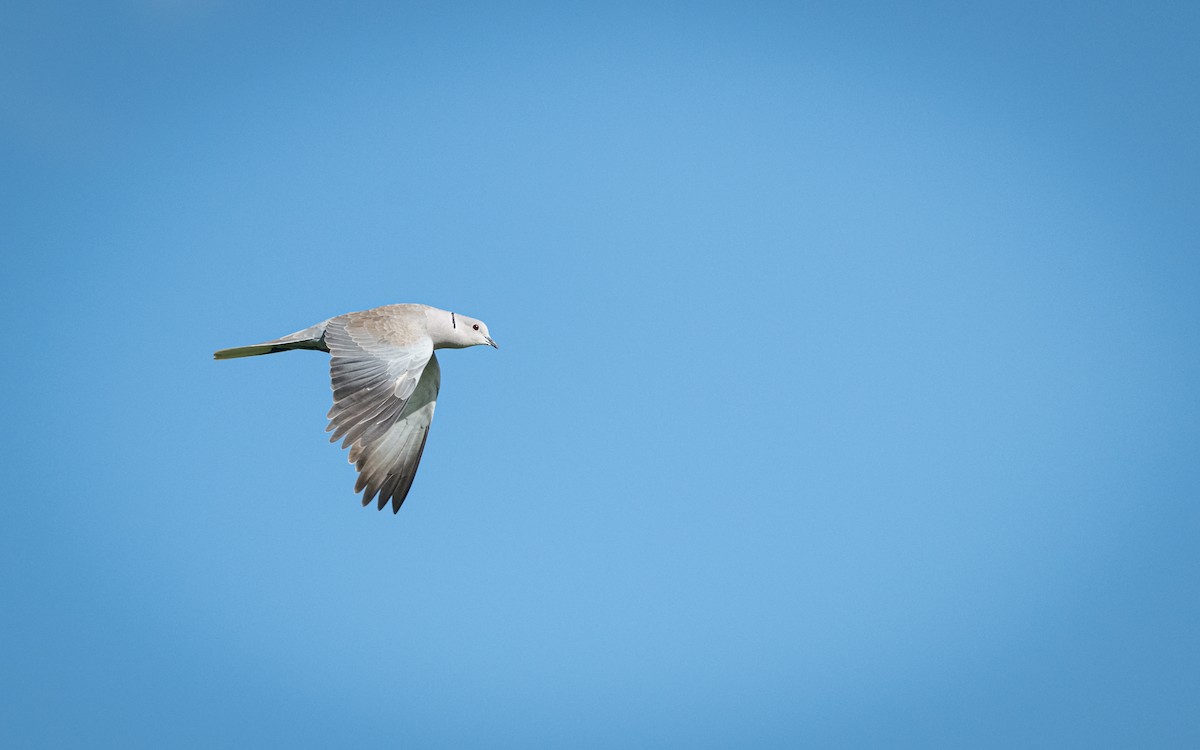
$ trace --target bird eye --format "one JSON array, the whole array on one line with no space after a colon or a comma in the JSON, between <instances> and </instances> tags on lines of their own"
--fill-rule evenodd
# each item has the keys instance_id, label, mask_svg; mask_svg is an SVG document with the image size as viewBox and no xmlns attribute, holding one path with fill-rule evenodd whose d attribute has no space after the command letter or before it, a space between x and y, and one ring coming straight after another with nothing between
<instances>
[{"instance_id":1,"label":"bird eye","mask_svg":"<svg viewBox=\"0 0 1200 750\"><path fill-rule=\"evenodd\" d=\"M473 327L473 329L477 331L479 330L479 326L478 324L474 324Z\"/></svg>"}]
</instances>

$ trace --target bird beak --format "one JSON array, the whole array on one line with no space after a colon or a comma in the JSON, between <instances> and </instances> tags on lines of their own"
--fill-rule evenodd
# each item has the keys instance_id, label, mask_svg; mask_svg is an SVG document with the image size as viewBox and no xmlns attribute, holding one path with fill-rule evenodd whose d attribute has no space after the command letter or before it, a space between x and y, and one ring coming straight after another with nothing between
<instances>
[{"instance_id":1,"label":"bird beak","mask_svg":"<svg viewBox=\"0 0 1200 750\"><path fill-rule=\"evenodd\" d=\"M485 337L486 340L488 344L494 348L499 349L498 344L493 340L489 337Z\"/></svg>"}]
</instances>

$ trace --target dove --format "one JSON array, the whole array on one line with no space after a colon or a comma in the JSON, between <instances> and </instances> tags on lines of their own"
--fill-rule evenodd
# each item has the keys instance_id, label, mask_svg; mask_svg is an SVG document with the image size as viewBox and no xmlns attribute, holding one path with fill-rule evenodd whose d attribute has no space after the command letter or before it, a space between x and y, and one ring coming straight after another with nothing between
<instances>
[{"instance_id":1,"label":"dove","mask_svg":"<svg viewBox=\"0 0 1200 750\"><path fill-rule=\"evenodd\" d=\"M329 352L333 405L328 413L330 441L342 440L342 449L349 448L348 458L358 471L355 493L361 492L364 508L376 497L379 511L390 502L394 514L398 512L411 487L424 450L440 386L440 368L434 350L485 345L498 348L483 321L421 304L394 304L337 316L292 334L260 344L217 350L213 359L222 360L306 349Z\"/></svg>"}]
</instances>

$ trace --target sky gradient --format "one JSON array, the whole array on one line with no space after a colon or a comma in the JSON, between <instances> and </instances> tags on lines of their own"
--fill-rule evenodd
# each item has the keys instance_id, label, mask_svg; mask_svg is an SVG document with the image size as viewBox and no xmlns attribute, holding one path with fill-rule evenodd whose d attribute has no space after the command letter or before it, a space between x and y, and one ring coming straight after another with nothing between
<instances>
[{"instance_id":1,"label":"sky gradient","mask_svg":"<svg viewBox=\"0 0 1200 750\"><path fill-rule=\"evenodd\" d=\"M3 584L0 739L8 747L755 747L1190 748L1200 746L1200 465L1200 7L1180 3L668 4L274 4L185 1L47 4L0 10L0 233L7 346ZM336 314L394 302L421 302L483 319L502 348L444 352L439 406L418 477L398 516L359 508L352 468L323 432L330 396L326 355L308 351L214 363L211 351L281 336Z\"/></svg>"}]
</instances>

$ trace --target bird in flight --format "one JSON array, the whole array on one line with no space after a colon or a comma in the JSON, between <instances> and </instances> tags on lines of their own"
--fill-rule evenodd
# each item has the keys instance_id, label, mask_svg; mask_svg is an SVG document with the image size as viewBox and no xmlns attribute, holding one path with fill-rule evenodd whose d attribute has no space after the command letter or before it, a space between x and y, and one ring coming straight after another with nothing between
<instances>
[{"instance_id":1,"label":"bird in flight","mask_svg":"<svg viewBox=\"0 0 1200 750\"><path fill-rule=\"evenodd\" d=\"M440 384L440 368L433 350L487 345L498 348L483 321L421 304L395 304L336 316L298 332L259 344L215 351L214 360L234 359L302 348L330 353L333 405L328 415L332 443L341 439L343 448L350 448L348 457L359 473L354 492L361 492L364 507L377 497L380 511L390 502L393 512L398 512L412 484L426 442Z\"/></svg>"}]
</instances>

